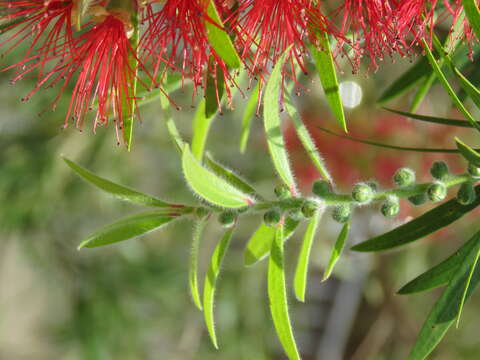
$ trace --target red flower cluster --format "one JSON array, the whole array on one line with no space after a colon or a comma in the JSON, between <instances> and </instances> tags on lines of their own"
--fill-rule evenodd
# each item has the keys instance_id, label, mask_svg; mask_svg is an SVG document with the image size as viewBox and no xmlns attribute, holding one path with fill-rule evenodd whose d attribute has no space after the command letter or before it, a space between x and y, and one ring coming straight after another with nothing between
<instances>
[{"instance_id":1,"label":"red flower cluster","mask_svg":"<svg viewBox=\"0 0 480 360\"><path fill-rule=\"evenodd\" d=\"M430 40L433 29L438 23L455 24L462 10L462 0L343 0L339 6L337 2L306 0L149 0L142 2L135 0L15 0L0 2L3 24L0 33L6 33L0 44L7 53L18 47L24 49L23 59L3 70L16 68L13 82L27 75L36 76L36 86L26 98L42 88L60 84L62 94L69 86L73 87L73 95L68 112L66 123L72 118L80 127L91 108L96 110L94 126L106 124L109 118L116 118L117 130L121 130L127 117L133 116L136 110L135 88L139 69L149 77L149 84L141 84L146 87L161 86L166 74L173 72L181 73L183 81L191 79L194 85L194 95L207 86L207 77L213 75L217 84L222 80L229 98L231 86L235 86L235 71L208 36L213 27L228 34L242 64L252 78L263 80L279 57L288 50L284 74L295 79L295 68L307 72L308 46L318 47L317 38L324 31L336 40L335 54L347 54L356 72L363 57L370 59L370 69L377 69L379 60L397 53L403 56L412 54L423 39ZM463 35L471 42L473 36L467 24ZM143 32L138 39L138 27Z\"/></svg>"}]
</instances>

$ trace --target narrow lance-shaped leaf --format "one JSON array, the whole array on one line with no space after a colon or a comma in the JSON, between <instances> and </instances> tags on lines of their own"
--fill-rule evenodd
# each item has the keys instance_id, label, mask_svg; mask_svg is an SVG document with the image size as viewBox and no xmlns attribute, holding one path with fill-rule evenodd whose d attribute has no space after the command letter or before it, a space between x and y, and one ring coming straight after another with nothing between
<instances>
[{"instance_id":1,"label":"narrow lance-shaped leaf","mask_svg":"<svg viewBox=\"0 0 480 360\"><path fill-rule=\"evenodd\" d=\"M479 37L480 39L480 13L479 8L476 1L474 0L462 0L463 6L470 25L474 31L478 39Z\"/></svg>"},{"instance_id":2,"label":"narrow lance-shaped leaf","mask_svg":"<svg viewBox=\"0 0 480 360\"><path fill-rule=\"evenodd\" d=\"M456 326L458 328L460 320L464 305L466 301L468 293L468 291L470 287L474 273L476 269L480 255L480 247L477 251L476 255L468 275L467 279L462 296L461 302L460 303L457 317Z\"/></svg>"},{"instance_id":3,"label":"narrow lance-shaped leaf","mask_svg":"<svg viewBox=\"0 0 480 360\"><path fill-rule=\"evenodd\" d=\"M271 255L269 260L268 273L268 293L271 313L277 334L285 352L290 360L300 360L300 356L297 349L290 320L288 309L284 262L284 253L283 224L276 228L275 239L272 244Z\"/></svg>"},{"instance_id":4,"label":"narrow lance-shaped leaf","mask_svg":"<svg viewBox=\"0 0 480 360\"><path fill-rule=\"evenodd\" d=\"M265 90L264 101L264 123L269 151L275 168L280 177L293 193L296 193L296 186L290 166L283 136L280 115L279 102L282 85L282 69L285 62L286 56L290 50L290 46L278 60L271 74Z\"/></svg>"},{"instance_id":5,"label":"narrow lance-shaped leaf","mask_svg":"<svg viewBox=\"0 0 480 360\"><path fill-rule=\"evenodd\" d=\"M261 87L261 79L252 91L252 92L246 106L242 119L242 128L240 142L240 150L243 154L246 149L249 137L251 125L251 122L254 117L256 110L258 106L258 102L262 100L260 99Z\"/></svg>"},{"instance_id":6,"label":"narrow lance-shaped leaf","mask_svg":"<svg viewBox=\"0 0 480 360\"><path fill-rule=\"evenodd\" d=\"M322 177L327 181L331 182L332 180L330 175L327 169L323 159L317 149L316 146L300 116L297 111L292 102L291 96L286 94L285 99L285 107L287 111L293 122L296 132L302 143L308 155Z\"/></svg>"},{"instance_id":7,"label":"narrow lance-shaped leaf","mask_svg":"<svg viewBox=\"0 0 480 360\"><path fill-rule=\"evenodd\" d=\"M147 233L160 228L177 218L177 216L171 216L167 215L163 212L146 212L144 213L126 218L111 224L99 230L91 235L79 245L79 249L86 247L87 248L92 248L112 244L133 238Z\"/></svg>"},{"instance_id":8,"label":"narrow lance-shaped leaf","mask_svg":"<svg viewBox=\"0 0 480 360\"><path fill-rule=\"evenodd\" d=\"M208 18L205 23L207 30L207 35L209 42L217 53L225 62L229 67L236 68L240 67L241 63L241 60L227 32L223 28L223 24L215 4L215 0L210 0L208 6L207 12Z\"/></svg>"},{"instance_id":9,"label":"narrow lance-shaped leaf","mask_svg":"<svg viewBox=\"0 0 480 360\"><path fill-rule=\"evenodd\" d=\"M249 195L244 193L223 179L219 177L205 168L195 159L187 145L186 144L183 151L182 162L183 171L187 182L195 193L211 203L226 208L238 208L247 206L254 203L254 199Z\"/></svg>"},{"instance_id":10,"label":"narrow lance-shaped leaf","mask_svg":"<svg viewBox=\"0 0 480 360\"><path fill-rule=\"evenodd\" d=\"M423 45L426 55L426 56L430 63L436 75L440 82L443 86L453 102L460 111L474 127L478 130L480 130L480 126L475 120L469 112L464 106L457 96L455 92L450 85L447 79L430 50L428 45L424 39L423 41Z\"/></svg>"},{"instance_id":11,"label":"narrow lance-shaped leaf","mask_svg":"<svg viewBox=\"0 0 480 360\"><path fill-rule=\"evenodd\" d=\"M327 100L334 115L338 123L346 133L348 131L347 128L343 106L340 94L335 65L327 33L322 31L318 34L319 48L311 46L310 51L314 60Z\"/></svg>"},{"instance_id":12,"label":"narrow lance-shaped leaf","mask_svg":"<svg viewBox=\"0 0 480 360\"><path fill-rule=\"evenodd\" d=\"M271 247L275 237L275 228L267 226L263 222L260 226L248 241L244 254L244 262L246 266L251 266L264 259L269 255ZM289 218L285 219L284 234L285 241L291 237L298 226L300 222Z\"/></svg>"},{"instance_id":13,"label":"narrow lance-shaped leaf","mask_svg":"<svg viewBox=\"0 0 480 360\"><path fill-rule=\"evenodd\" d=\"M211 171L231 184L243 192L252 196L257 199L262 200L262 198L254 188L239 176L229 169L217 162L208 154L206 155L205 163Z\"/></svg>"},{"instance_id":14,"label":"narrow lance-shaped leaf","mask_svg":"<svg viewBox=\"0 0 480 360\"><path fill-rule=\"evenodd\" d=\"M160 102L163 113L165 123L166 123L168 133L173 142L176 147L177 151L181 154L183 153L183 148L185 144L176 126L172 115L171 108L171 104L169 99L165 93L161 92L160 95Z\"/></svg>"},{"instance_id":15,"label":"narrow lance-shaped leaf","mask_svg":"<svg viewBox=\"0 0 480 360\"><path fill-rule=\"evenodd\" d=\"M207 273L204 284L203 302L204 310L204 317L210 337L215 348L218 349L218 344L215 330L214 317L214 300L216 289L216 285L218 277L226 252L228 249L234 230L234 226L226 231L224 235L216 247L211 258L210 266Z\"/></svg>"},{"instance_id":16,"label":"narrow lance-shaped leaf","mask_svg":"<svg viewBox=\"0 0 480 360\"><path fill-rule=\"evenodd\" d=\"M341 231L336 241L332 250L329 262L325 270L324 275L322 281L326 280L330 277L332 272L342 253L345 246L348 235L349 233L350 225L349 221L343 225L343 226Z\"/></svg>"},{"instance_id":17,"label":"narrow lance-shaped leaf","mask_svg":"<svg viewBox=\"0 0 480 360\"><path fill-rule=\"evenodd\" d=\"M193 232L191 251L190 255L189 274L189 285L192 298L195 305L199 310L202 310L202 303L200 299L198 284L198 258L199 256L200 242L209 217L203 217L202 219L198 220L195 224Z\"/></svg>"},{"instance_id":18,"label":"narrow lance-shaped leaf","mask_svg":"<svg viewBox=\"0 0 480 360\"><path fill-rule=\"evenodd\" d=\"M480 267L476 266L475 270L472 274L472 267L477 259L480 248L480 233L476 233L473 238L474 245L466 257L462 264L454 274L447 287L435 304L428 316L418 336L415 344L407 360L423 360L429 355L438 344L458 316L463 299L468 299L480 282ZM464 290L469 283L466 295Z\"/></svg>"},{"instance_id":19,"label":"narrow lance-shaped leaf","mask_svg":"<svg viewBox=\"0 0 480 360\"><path fill-rule=\"evenodd\" d=\"M206 115L206 100L202 99L198 105L197 109L194 116L193 123L192 152L194 156L198 161L202 161L205 148L206 140L214 117L216 113L215 112L209 116Z\"/></svg>"},{"instance_id":20,"label":"narrow lance-shaped leaf","mask_svg":"<svg viewBox=\"0 0 480 360\"><path fill-rule=\"evenodd\" d=\"M313 243L317 230L318 225L321 215L324 211L318 210L310 220L305 233L300 253L298 259L294 280L294 284L295 296L299 301L304 302L307 282L308 269L311 250Z\"/></svg>"},{"instance_id":21,"label":"narrow lance-shaped leaf","mask_svg":"<svg viewBox=\"0 0 480 360\"><path fill-rule=\"evenodd\" d=\"M411 221L396 228L386 233L363 242L352 247L352 251L371 252L386 250L405 245L420 239L456 221L480 205L480 186L475 186L476 195L476 199L471 205L462 205L455 199L446 202Z\"/></svg>"},{"instance_id":22,"label":"narrow lance-shaped leaf","mask_svg":"<svg viewBox=\"0 0 480 360\"><path fill-rule=\"evenodd\" d=\"M414 95L409 109L411 112L415 112L421 104L422 102L425 98L434 83L436 79L436 76L434 72L430 70L430 72L423 78L419 88L417 90Z\"/></svg>"},{"instance_id":23,"label":"narrow lance-shaped leaf","mask_svg":"<svg viewBox=\"0 0 480 360\"><path fill-rule=\"evenodd\" d=\"M222 110L219 108L222 101L225 89L224 76L222 71L219 67L215 67L213 64L215 60L211 57L209 61L211 68L217 73L212 73L212 70L208 71L207 77L207 81L205 93L205 105L204 112L206 118L211 118L216 115L217 111Z\"/></svg>"},{"instance_id":24,"label":"narrow lance-shaped leaf","mask_svg":"<svg viewBox=\"0 0 480 360\"><path fill-rule=\"evenodd\" d=\"M69 167L77 173L80 177L104 191L117 198L137 204L141 205L158 207L179 208L184 207L181 205L177 205L168 203L154 197L131 189L112 182L96 175L68 159L64 158L64 160Z\"/></svg>"},{"instance_id":25,"label":"narrow lance-shaped leaf","mask_svg":"<svg viewBox=\"0 0 480 360\"><path fill-rule=\"evenodd\" d=\"M479 153L464 143L459 139L455 138L456 143L459 151L462 156L469 162L478 167L480 167L480 153Z\"/></svg>"},{"instance_id":26,"label":"narrow lance-shaped leaf","mask_svg":"<svg viewBox=\"0 0 480 360\"><path fill-rule=\"evenodd\" d=\"M428 270L405 285L398 291L398 294L404 295L416 293L436 288L447 284L464 261L466 256L468 255L475 244L475 239L471 239L455 252L455 253L439 264Z\"/></svg>"},{"instance_id":27,"label":"narrow lance-shaped leaf","mask_svg":"<svg viewBox=\"0 0 480 360\"><path fill-rule=\"evenodd\" d=\"M390 112L410 118L416 120L433 123L442 125L451 126L463 127L467 128L471 128L473 126L467 121L448 118L435 117L417 114L388 108L382 108Z\"/></svg>"}]
</instances>

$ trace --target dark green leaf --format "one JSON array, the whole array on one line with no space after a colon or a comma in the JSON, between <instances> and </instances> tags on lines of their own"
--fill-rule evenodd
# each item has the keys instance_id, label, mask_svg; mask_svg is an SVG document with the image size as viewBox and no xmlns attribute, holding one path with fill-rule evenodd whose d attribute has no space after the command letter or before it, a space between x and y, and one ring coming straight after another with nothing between
<instances>
[{"instance_id":1,"label":"dark green leaf","mask_svg":"<svg viewBox=\"0 0 480 360\"><path fill-rule=\"evenodd\" d=\"M470 205L461 205L455 198L431 210L417 218L386 233L363 242L353 247L351 250L365 252L373 252L385 250L405 245L420 239L456 221L480 205L480 186L475 187L477 196L476 200Z\"/></svg>"},{"instance_id":2,"label":"dark green leaf","mask_svg":"<svg viewBox=\"0 0 480 360\"><path fill-rule=\"evenodd\" d=\"M222 71L219 67L211 66L215 68L216 74L214 75L210 72L208 73L207 80L205 95L205 99L206 103L204 111L206 118L211 118L216 115L222 100L225 90L224 75ZM214 62L213 58L209 61Z\"/></svg>"},{"instance_id":3,"label":"dark green leaf","mask_svg":"<svg viewBox=\"0 0 480 360\"><path fill-rule=\"evenodd\" d=\"M480 153L479 153L464 143L459 139L455 138L456 143L459 151L462 156L469 162L478 167L480 167Z\"/></svg>"},{"instance_id":4,"label":"dark green leaf","mask_svg":"<svg viewBox=\"0 0 480 360\"><path fill-rule=\"evenodd\" d=\"M405 112L397 110L384 107L383 109L412 119L433 123L450 126L453 126L470 128L473 126L468 122L469 121L446 118L428 116L416 114L408 112Z\"/></svg>"},{"instance_id":5,"label":"dark green leaf","mask_svg":"<svg viewBox=\"0 0 480 360\"><path fill-rule=\"evenodd\" d=\"M471 27L478 38L480 38L480 12L476 1L474 0L462 0L465 12Z\"/></svg>"},{"instance_id":6,"label":"dark green leaf","mask_svg":"<svg viewBox=\"0 0 480 360\"><path fill-rule=\"evenodd\" d=\"M174 220L177 216L171 216L165 215L165 212L146 212L141 214L129 217L109 225L103 228L91 235L79 245L79 249L86 247L87 248L92 248L107 245L136 237L158 229Z\"/></svg>"}]
</instances>

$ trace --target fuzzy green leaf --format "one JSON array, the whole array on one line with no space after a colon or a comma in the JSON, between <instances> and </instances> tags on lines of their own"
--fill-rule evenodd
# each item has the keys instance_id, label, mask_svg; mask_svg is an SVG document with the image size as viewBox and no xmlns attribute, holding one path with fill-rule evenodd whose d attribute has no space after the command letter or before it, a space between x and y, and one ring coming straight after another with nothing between
<instances>
[{"instance_id":1,"label":"fuzzy green leaf","mask_svg":"<svg viewBox=\"0 0 480 360\"><path fill-rule=\"evenodd\" d=\"M480 153L470 147L464 143L459 139L455 137L455 142L456 140L457 147L461 155L469 162L478 167L480 167Z\"/></svg>"},{"instance_id":2,"label":"fuzzy green leaf","mask_svg":"<svg viewBox=\"0 0 480 360\"><path fill-rule=\"evenodd\" d=\"M289 316L287 298L284 262L284 249L283 226L278 226L275 233L275 238L272 244L271 253L268 269L268 292L270 309L277 334L285 352L290 360L300 360L300 358L294 338Z\"/></svg>"},{"instance_id":3,"label":"fuzzy green leaf","mask_svg":"<svg viewBox=\"0 0 480 360\"><path fill-rule=\"evenodd\" d=\"M240 142L240 150L243 154L245 152L250 134L251 122L255 114L259 101L261 101L260 97L261 89L261 81L259 81L253 90L248 101L243 115L242 122L242 128Z\"/></svg>"},{"instance_id":4,"label":"fuzzy green leaf","mask_svg":"<svg viewBox=\"0 0 480 360\"><path fill-rule=\"evenodd\" d=\"M216 113L216 111L211 115L207 117L206 110L206 100L202 99L199 103L193 120L193 129L192 148L192 152L195 157L198 161L202 161L203 156L206 142L209 131L214 117Z\"/></svg>"},{"instance_id":5,"label":"fuzzy green leaf","mask_svg":"<svg viewBox=\"0 0 480 360\"><path fill-rule=\"evenodd\" d=\"M296 132L313 164L314 164L317 169L322 177L327 181L331 182L332 180L330 175L327 169L323 159L318 151L314 142L310 135L309 131L306 127L292 102L291 96L286 94L285 97L285 107L287 111L293 122Z\"/></svg>"},{"instance_id":6,"label":"fuzzy green leaf","mask_svg":"<svg viewBox=\"0 0 480 360\"><path fill-rule=\"evenodd\" d=\"M319 49L310 45L310 51L315 63L327 100L335 118L344 131L347 132L347 126L342 102L340 94L338 81L333 57L329 40L327 33L322 31L318 36L319 44Z\"/></svg>"},{"instance_id":7,"label":"fuzzy green leaf","mask_svg":"<svg viewBox=\"0 0 480 360\"><path fill-rule=\"evenodd\" d=\"M158 199L150 195L145 194L112 182L96 175L66 158L64 160L71 169L82 178L102 190L117 198L137 204L146 206L163 207L179 207L180 205L171 204Z\"/></svg>"},{"instance_id":8,"label":"fuzzy green leaf","mask_svg":"<svg viewBox=\"0 0 480 360\"><path fill-rule=\"evenodd\" d=\"M251 266L262 260L268 256L275 237L275 228L267 226L263 222L260 226L248 241L244 254L244 262L246 266ZM287 217L285 222L284 233L285 240L288 240L293 234L300 222Z\"/></svg>"},{"instance_id":9,"label":"fuzzy green leaf","mask_svg":"<svg viewBox=\"0 0 480 360\"><path fill-rule=\"evenodd\" d=\"M304 302L305 300L306 287L307 283L308 268L311 250L313 243L317 230L318 225L322 212L318 210L310 220L305 233L300 253L299 254L294 280L294 284L295 296L299 301Z\"/></svg>"},{"instance_id":10,"label":"fuzzy green leaf","mask_svg":"<svg viewBox=\"0 0 480 360\"><path fill-rule=\"evenodd\" d=\"M463 302L470 297L473 291L480 282L480 267L476 267L473 273L472 268L476 263L480 249L480 233L476 233L472 239L474 245L451 279L447 287L435 304L427 318L422 328L414 346L407 360L423 360L431 353L441 340L449 328L454 322L458 315Z\"/></svg>"},{"instance_id":11,"label":"fuzzy green leaf","mask_svg":"<svg viewBox=\"0 0 480 360\"><path fill-rule=\"evenodd\" d=\"M185 178L193 191L206 200L213 204L227 208L239 208L247 206L253 203L254 199L249 195L244 193L223 179L219 177L205 168L195 159L187 145L184 145L182 160L182 165Z\"/></svg>"},{"instance_id":12,"label":"fuzzy green leaf","mask_svg":"<svg viewBox=\"0 0 480 360\"><path fill-rule=\"evenodd\" d=\"M451 278L461 265L467 255L472 249L475 244L475 239L471 239L460 248L452 255L442 262L423 273L402 287L398 292L398 294L404 295L427 291L442 286L447 285Z\"/></svg>"},{"instance_id":13,"label":"fuzzy green leaf","mask_svg":"<svg viewBox=\"0 0 480 360\"><path fill-rule=\"evenodd\" d=\"M232 237L234 230L234 226L226 231L224 235L216 247L211 258L210 266L204 283L203 303L204 309L204 316L206 324L210 337L215 348L218 349L218 344L215 330L214 319L214 298L216 290L216 285L221 266Z\"/></svg>"},{"instance_id":14,"label":"fuzzy green leaf","mask_svg":"<svg viewBox=\"0 0 480 360\"><path fill-rule=\"evenodd\" d=\"M470 205L462 205L455 199L446 202L409 222L398 227L386 233L363 242L352 247L352 251L369 252L373 252L391 249L397 247L405 245L420 239L436 231L449 225L462 217L469 212L476 208L480 203L480 186L476 186L475 189L477 196L476 200Z\"/></svg>"},{"instance_id":15,"label":"fuzzy green leaf","mask_svg":"<svg viewBox=\"0 0 480 360\"><path fill-rule=\"evenodd\" d=\"M326 281L330 277L332 272L342 253L346 243L350 228L350 223L348 222L344 224L344 225L333 247L329 262L325 270L324 275L322 281Z\"/></svg>"},{"instance_id":16,"label":"fuzzy green leaf","mask_svg":"<svg viewBox=\"0 0 480 360\"><path fill-rule=\"evenodd\" d=\"M210 0L207 11L208 18L205 23L207 30L207 36L210 43L215 51L225 62L230 67L235 68L239 68L241 64L241 60L227 32L223 28L223 24L215 4L214 0Z\"/></svg>"},{"instance_id":17,"label":"fuzzy green leaf","mask_svg":"<svg viewBox=\"0 0 480 360\"><path fill-rule=\"evenodd\" d=\"M78 249L85 248L92 248L111 244L130 239L147 233L160 228L177 218L177 216L171 216L167 215L162 210L161 212L154 211L150 212L147 212L126 218L111 224L99 230L91 235L79 245Z\"/></svg>"},{"instance_id":18,"label":"fuzzy green leaf","mask_svg":"<svg viewBox=\"0 0 480 360\"><path fill-rule=\"evenodd\" d=\"M209 217L204 217L196 222L193 233L189 267L189 285L192 298L195 305L199 310L202 310L202 303L200 297L198 282L198 261L200 246L200 242Z\"/></svg>"},{"instance_id":19,"label":"fuzzy green leaf","mask_svg":"<svg viewBox=\"0 0 480 360\"><path fill-rule=\"evenodd\" d=\"M205 162L206 166L213 172L220 177L224 179L229 183L238 189L247 194L248 194L257 199L262 200L262 198L254 188L239 176L229 169L217 162L208 154L206 155Z\"/></svg>"},{"instance_id":20,"label":"fuzzy green leaf","mask_svg":"<svg viewBox=\"0 0 480 360\"><path fill-rule=\"evenodd\" d=\"M264 101L264 123L269 151L275 168L279 176L292 191L296 193L296 186L289 162L282 131L279 104L280 94L282 86L282 69L290 47L278 60L271 74L265 90Z\"/></svg>"}]
</instances>

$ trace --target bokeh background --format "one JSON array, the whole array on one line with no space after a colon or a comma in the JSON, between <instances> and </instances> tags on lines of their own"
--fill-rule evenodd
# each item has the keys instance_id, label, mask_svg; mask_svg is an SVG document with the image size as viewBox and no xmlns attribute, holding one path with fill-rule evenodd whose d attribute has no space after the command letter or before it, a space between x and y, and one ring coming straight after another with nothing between
<instances>
[{"instance_id":1,"label":"bokeh background","mask_svg":"<svg viewBox=\"0 0 480 360\"><path fill-rule=\"evenodd\" d=\"M266 262L247 268L243 266L243 247L261 220L255 217L242 218L226 259L217 294L216 316L221 351L213 350L203 324L202 314L195 309L190 299L187 282L192 223L182 221L138 239L98 249L77 251L77 245L90 233L114 220L143 209L113 199L77 178L62 160L62 154L102 176L167 200L194 202L195 198L185 186L177 153L166 132L158 100L141 107L142 121L136 125L132 152L117 144L113 127L98 130L94 136L87 121L82 132L72 127L62 130L68 91L54 113L48 106L57 93L55 89L40 91L25 104L20 100L32 87L33 79L25 79L14 86L9 83L13 72L0 72L0 359L17 360L69 359L264 360L285 359L276 339L269 314L266 290ZM400 286L451 253L477 230L475 212L443 231L398 251L378 255L358 254L346 251L330 281L321 284L321 275L340 227L326 216L320 227L313 251L306 304L299 304L291 297L292 316L298 341L305 360L374 359L404 359L440 290L406 297L394 295ZM348 191L356 181L375 179L383 186L391 186L391 176L399 166L414 168L420 180L429 181L428 167L436 159L447 160L454 171L462 171L465 165L458 156L410 153L381 149L338 138L319 131L318 126L339 131L328 109L317 78L314 73L302 79L303 89L295 100L341 190ZM351 136L405 146L453 148L453 134L469 139L468 131L415 122L387 112L376 105L376 99L389 84L411 65L410 59L387 60L379 72L353 75L344 59L339 59L340 81L345 83L345 98L358 100L359 105L346 111ZM241 118L247 99L237 95L234 111L226 111L214 121L207 147L217 160L239 172L266 196L273 197L273 187L279 183L268 157L260 116L253 120L251 136L245 155L239 152ZM452 329L432 357L436 359L478 359L478 320L479 298L474 298L467 306L459 329ZM401 217L391 221L381 217L377 208L363 208L356 212L349 245L367 239L427 210L429 205L415 209L404 203ZM318 177L286 117L285 133L294 169L302 190L308 195L312 182ZM451 107L447 94L436 84L419 109L420 114L460 117ZM182 110L173 112L177 124L186 140L191 138L192 100L189 86L172 94ZM202 240L200 267L203 274L214 246L221 236L222 230L213 218ZM290 284L302 235L303 227L287 244L287 266ZM407 111L411 93L388 105ZM14 52L2 59L2 67L16 60ZM473 63L466 68L467 74L475 68Z\"/></svg>"}]
</instances>

